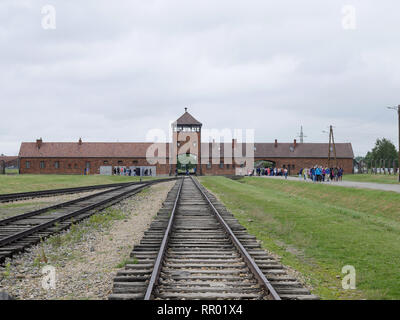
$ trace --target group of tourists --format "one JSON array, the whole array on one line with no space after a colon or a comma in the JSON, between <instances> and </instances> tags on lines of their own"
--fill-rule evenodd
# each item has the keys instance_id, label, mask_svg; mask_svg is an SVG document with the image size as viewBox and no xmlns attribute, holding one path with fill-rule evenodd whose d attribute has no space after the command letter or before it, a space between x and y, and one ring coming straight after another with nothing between
<instances>
[{"instance_id":1,"label":"group of tourists","mask_svg":"<svg viewBox=\"0 0 400 320\"><path fill-rule=\"evenodd\" d=\"M299 174L299 178L305 180L310 179L314 182L337 181L342 181L343 173L343 168L339 167L333 167L331 168L320 166L315 165L314 167L310 168L304 168L300 169Z\"/></svg>"},{"instance_id":2,"label":"group of tourists","mask_svg":"<svg viewBox=\"0 0 400 320\"><path fill-rule=\"evenodd\" d=\"M310 179L314 182L340 181L342 181L343 174L344 170L340 167L334 167L330 168L316 165L314 167L308 168L301 168L298 174L300 179L304 179L305 180ZM258 176L281 176L287 178L289 173L287 168L266 168L257 168L248 173L251 176L257 175Z\"/></svg>"}]
</instances>

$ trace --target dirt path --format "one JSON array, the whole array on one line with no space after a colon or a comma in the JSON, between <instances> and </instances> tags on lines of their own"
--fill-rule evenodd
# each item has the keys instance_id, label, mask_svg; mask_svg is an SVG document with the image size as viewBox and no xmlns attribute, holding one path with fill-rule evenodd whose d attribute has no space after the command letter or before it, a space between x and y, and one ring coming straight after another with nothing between
<instances>
[{"instance_id":1,"label":"dirt path","mask_svg":"<svg viewBox=\"0 0 400 320\"><path fill-rule=\"evenodd\" d=\"M387 191L391 191L395 192L400 193L400 185L392 184L374 183L364 182L342 181L333 182L329 181L331 182L320 182L321 184L328 185L347 187L356 188L362 188L378 190ZM288 180L293 181L300 181L306 183L312 183L314 182L309 179L306 181L297 177L288 177ZM282 177L278 176L279 177L273 176L263 176L258 178L279 179L283 180L286 178Z\"/></svg>"}]
</instances>

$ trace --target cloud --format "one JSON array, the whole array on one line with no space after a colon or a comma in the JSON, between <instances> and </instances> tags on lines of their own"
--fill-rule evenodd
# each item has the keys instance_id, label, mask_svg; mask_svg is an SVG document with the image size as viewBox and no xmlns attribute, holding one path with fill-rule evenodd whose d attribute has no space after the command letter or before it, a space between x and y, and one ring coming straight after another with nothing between
<instances>
[{"instance_id":1,"label":"cloud","mask_svg":"<svg viewBox=\"0 0 400 320\"><path fill-rule=\"evenodd\" d=\"M303 125L308 141L321 142L329 138L321 132L333 123L337 141L352 142L356 156L366 153L381 135L397 142L396 115L384 108L398 103L400 64L397 59L400 49L397 39L397 31L400 26L396 13L400 7L394 0L385 2L385 7L371 0L353 1L357 15L357 30L343 31L341 24L343 3L339 1L324 2L309 0L298 3L291 1L203 1L194 3L180 0L119 1L115 4L104 0L90 0L83 2L52 0L57 13L57 30L43 30L41 26L41 8L47 1L23 1L5 0L0 3L0 90L1 102L0 153L17 154L21 141L33 141L41 135L45 141L74 141L81 137L88 141L144 141L148 130L155 128L167 129L169 122L180 116L184 106L208 128L255 128L257 141L292 141Z\"/></svg>"}]
</instances>

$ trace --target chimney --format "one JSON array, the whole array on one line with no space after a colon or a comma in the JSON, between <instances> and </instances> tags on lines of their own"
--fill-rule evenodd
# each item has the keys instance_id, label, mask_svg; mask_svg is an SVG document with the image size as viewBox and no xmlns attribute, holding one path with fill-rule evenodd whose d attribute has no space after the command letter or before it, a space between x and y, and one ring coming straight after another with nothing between
<instances>
[{"instance_id":1,"label":"chimney","mask_svg":"<svg viewBox=\"0 0 400 320\"><path fill-rule=\"evenodd\" d=\"M297 144L297 142L295 138L294 140L294 148L296 148Z\"/></svg>"},{"instance_id":2,"label":"chimney","mask_svg":"<svg viewBox=\"0 0 400 320\"><path fill-rule=\"evenodd\" d=\"M78 145L82 145L82 140L83 139L79 138Z\"/></svg>"},{"instance_id":3,"label":"chimney","mask_svg":"<svg viewBox=\"0 0 400 320\"><path fill-rule=\"evenodd\" d=\"M43 141L42 138L36 140L36 145L38 149L40 149L42 145Z\"/></svg>"},{"instance_id":4,"label":"chimney","mask_svg":"<svg viewBox=\"0 0 400 320\"><path fill-rule=\"evenodd\" d=\"M278 141L279 140L275 139L275 145L274 143L275 149L278 145Z\"/></svg>"}]
</instances>

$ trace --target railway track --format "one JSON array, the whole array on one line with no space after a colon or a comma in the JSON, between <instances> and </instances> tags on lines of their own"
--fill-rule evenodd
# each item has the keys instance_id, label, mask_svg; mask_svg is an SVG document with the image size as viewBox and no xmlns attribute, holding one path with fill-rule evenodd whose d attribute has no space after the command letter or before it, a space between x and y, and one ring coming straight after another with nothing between
<instances>
[{"instance_id":1,"label":"railway track","mask_svg":"<svg viewBox=\"0 0 400 320\"><path fill-rule=\"evenodd\" d=\"M70 188L56 189L38 191L30 192L14 193L4 194L0 194L0 203L16 201L34 198L43 197L48 197L58 195L76 193L84 192L88 191L104 189L121 187L122 186L126 186L144 183L142 182L126 182L120 183L97 185ZM151 180L154 181L159 181L163 179Z\"/></svg>"},{"instance_id":2,"label":"railway track","mask_svg":"<svg viewBox=\"0 0 400 320\"><path fill-rule=\"evenodd\" d=\"M194 179L187 177L178 181L169 193L163 206L145 234L139 245L135 246L131 254L132 261L126 265L124 270L118 272L114 280L113 293L109 296L109 300L152 299L268 299L272 300L291 299L318 299L294 278L290 276L282 265L261 248L255 237L248 234L246 230L223 205Z\"/></svg>"},{"instance_id":3,"label":"railway track","mask_svg":"<svg viewBox=\"0 0 400 320\"><path fill-rule=\"evenodd\" d=\"M97 212L139 192L144 188L158 182L170 181L172 179L161 179L138 183L132 183L77 199L41 209L10 217L0 221L0 265L7 258L15 254L53 234L69 228L72 224L87 218Z\"/></svg>"}]
</instances>

